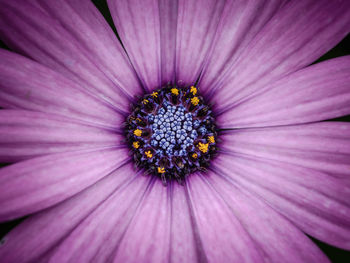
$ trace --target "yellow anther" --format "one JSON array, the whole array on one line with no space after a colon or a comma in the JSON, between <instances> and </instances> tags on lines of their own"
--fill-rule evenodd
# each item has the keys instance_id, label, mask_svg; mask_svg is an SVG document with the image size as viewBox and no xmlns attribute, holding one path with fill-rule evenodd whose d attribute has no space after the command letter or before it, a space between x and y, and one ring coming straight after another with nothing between
<instances>
[{"instance_id":1,"label":"yellow anther","mask_svg":"<svg viewBox=\"0 0 350 263\"><path fill-rule=\"evenodd\" d=\"M158 92L154 92L150 95L153 97L158 97Z\"/></svg>"},{"instance_id":2,"label":"yellow anther","mask_svg":"<svg viewBox=\"0 0 350 263\"><path fill-rule=\"evenodd\" d=\"M209 136L208 138L208 142L211 144L215 143L215 137L213 136Z\"/></svg>"},{"instance_id":3,"label":"yellow anther","mask_svg":"<svg viewBox=\"0 0 350 263\"><path fill-rule=\"evenodd\" d=\"M141 119L140 118L136 118L136 121L141 122Z\"/></svg>"},{"instance_id":4,"label":"yellow anther","mask_svg":"<svg viewBox=\"0 0 350 263\"><path fill-rule=\"evenodd\" d=\"M166 172L165 171L164 167L158 167L158 173L162 174Z\"/></svg>"},{"instance_id":5,"label":"yellow anther","mask_svg":"<svg viewBox=\"0 0 350 263\"><path fill-rule=\"evenodd\" d=\"M198 147L200 151L204 153L208 152L208 149L209 143L204 144L204 143L199 142Z\"/></svg>"},{"instance_id":6,"label":"yellow anther","mask_svg":"<svg viewBox=\"0 0 350 263\"><path fill-rule=\"evenodd\" d=\"M190 92L194 95L198 94L197 93L197 88L195 86L191 86L190 88Z\"/></svg>"},{"instance_id":7,"label":"yellow anther","mask_svg":"<svg viewBox=\"0 0 350 263\"><path fill-rule=\"evenodd\" d=\"M198 97L193 97L192 99L191 97L191 102L194 106L198 105L199 101Z\"/></svg>"},{"instance_id":8,"label":"yellow anther","mask_svg":"<svg viewBox=\"0 0 350 263\"><path fill-rule=\"evenodd\" d=\"M141 136L142 132L140 129L135 129L137 130L134 130L133 134L136 136L139 136L137 137Z\"/></svg>"},{"instance_id":9,"label":"yellow anther","mask_svg":"<svg viewBox=\"0 0 350 263\"><path fill-rule=\"evenodd\" d=\"M133 142L133 146L136 150L137 149L141 146L140 145L138 141L134 141L136 142Z\"/></svg>"},{"instance_id":10,"label":"yellow anther","mask_svg":"<svg viewBox=\"0 0 350 263\"><path fill-rule=\"evenodd\" d=\"M179 94L179 90L176 88L172 88L171 91L171 93L177 96Z\"/></svg>"},{"instance_id":11,"label":"yellow anther","mask_svg":"<svg viewBox=\"0 0 350 263\"><path fill-rule=\"evenodd\" d=\"M147 104L149 101L146 99L145 98L142 102L143 104Z\"/></svg>"},{"instance_id":12,"label":"yellow anther","mask_svg":"<svg viewBox=\"0 0 350 263\"><path fill-rule=\"evenodd\" d=\"M146 151L145 154L148 158L152 158L153 155L150 150L148 151Z\"/></svg>"},{"instance_id":13,"label":"yellow anther","mask_svg":"<svg viewBox=\"0 0 350 263\"><path fill-rule=\"evenodd\" d=\"M193 153L192 156L195 160L198 156L197 153Z\"/></svg>"}]
</instances>

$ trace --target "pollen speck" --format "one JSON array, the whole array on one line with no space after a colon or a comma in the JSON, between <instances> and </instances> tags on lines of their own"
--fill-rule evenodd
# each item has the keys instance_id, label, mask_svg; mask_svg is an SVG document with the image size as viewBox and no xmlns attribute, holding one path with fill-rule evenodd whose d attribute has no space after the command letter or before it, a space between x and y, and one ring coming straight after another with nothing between
<instances>
[{"instance_id":1,"label":"pollen speck","mask_svg":"<svg viewBox=\"0 0 350 263\"><path fill-rule=\"evenodd\" d=\"M138 141L134 141L136 142L133 142L133 146L136 150L137 149L141 146L140 145Z\"/></svg>"},{"instance_id":2,"label":"pollen speck","mask_svg":"<svg viewBox=\"0 0 350 263\"><path fill-rule=\"evenodd\" d=\"M150 150L149 151L145 151L145 156L146 154L147 158L152 158L153 155Z\"/></svg>"},{"instance_id":3,"label":"pollen speck","mask_svg":"<svg viewBox=\"0 0 350 263\"><path fill-rule=\"evenodd\" d=\"M195 86L191 86L190 88L190 92L194 95L198 94L197 93L197 88Z\"/></svg>"},{"instance_id":4,"label":"pollen speck","mask_svg":"<svg viewBox=\"0 0 350 263\"><path fill-rule=\"evenodd\" d=\"M140 137L142 133L142 131L138 129L137 129L135 130L134 131L134 135Z\"/></svg>"},{"instance_id":5,"label":"pollen speck","mask_svg":"<svg viewBox=\"0 0 350 263\"><path fill-rule=\"evenodd\" d=\"M165 171L164 167L158 167L158 173L162 174L166 172Z\"/></svg>"},{"instance_id":6,"label":"pollen speck","mask_svg":"<svg viewBox=\"0 0 350 263\"><path fill-rule=\"evenodd\" d=\"M209 143L204 144L204 143L199 142L198 147L200 151L204 153L208 152L208 149Z\"/></svg>"},{"instance_id":7,"label":"pollen speck","mask_svg":"<svg viewBox=\"0 0 350 263\"><path fill-rule=\"evenodd\" d=\"M197 153L193 153L192 156L195 160L198 156L198 154Z\"/></svg>"},{"instance_id":8,"label":"pollen speck","mask_svg":"<svg viewBox=\"0 0 350 263\"><path fill-rule=\"evenodd\" d=\"M209 136L208 138L208 142L211 144L215 143L215 139L214 136Z\"/></svg>"},{"instance_id":9,"label":"pollen speck","mask_svg":"<svg viewBox=\"0 0 350 263\"><path fill-rule=\"evenodd\" d=\"M199 102L199 101L198 97L194 97L191 99L191 103L195 106L197 106Z\"/></svg>"},{"instance_id":10,"label":"pollen speck","mask_svg":"<svg viewBox=\"0 0 350 263\"><path fill-rule=\"evenodd\" d=\"M179 94L179 90L176 88L172 88L171 91L171 93L177 96Z\"/></svg>"}]
</instances>

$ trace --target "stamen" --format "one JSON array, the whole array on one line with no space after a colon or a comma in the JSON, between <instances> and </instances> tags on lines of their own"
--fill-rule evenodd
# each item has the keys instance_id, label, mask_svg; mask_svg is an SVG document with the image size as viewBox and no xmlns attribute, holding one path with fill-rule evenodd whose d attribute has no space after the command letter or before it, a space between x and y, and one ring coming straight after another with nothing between
<instances>
[{"instance_id":1,"label":"stamen","mask_svg":"<svg viewBox=\"0 0 350 263\"><path fill-rule=\"evenodd\" d=\"M199 142L198 147L200 151L204 153L208 152L208 148L209 144L207 142L206 144Z\"/></svg>"},{"instance_id":2,"label":"stamen","mask_svg":"<svg viewBox=\"0 0 350 263\"><path fill-rule=\"evenodd\" d=\"M172 88L171 91L171 93L175 95L179 95L179 92L177 88Z\"/></svg>"},{"instance_id":3,"label":"stamen","mask_svg":"<svg viewBox=\"0 0 350 263\"><path fill-rule=\"evenodd\" d=\"M195 86L191 86L190 88L190 92L194 95L198 94L197 93L197 90Z\"/></svg>"},{"instance_id":4,"label":"stamen","mask_svg":"<svg viewBox=\"0 0 350 263\"><path fill-rule=\"evenodd\" d=\"M208 141L210 144L214 144L215 143L215 139L214 136L210 136L208 137Z\"/></svg>"},{"instance_id":5,"label":"stamen","mask_svg":"<svg viewBox=\"0 0 350 263\"><path fill-rule=\"evenodd\" d=\"M165 171L164 167L158 167L158 173L162 174L166 172Z\"/></svg>"},{"instance_id":6,"label":"stamen","mask_svg":"<svg viewBox=\"0 0 350 263\"><path fill-rule=\"evenodd\" d=\"M148 158L152 158L153 155L150 150L148 151L146 151L145 154L147 157Z\"/></svg>"},{"instance_id":7,"label":"stamen","mask_svg":"<svg viewBox=\"0 0 350 263\"><path fill-rule=\"evenodd\" d=\"M134 141L136 142L133 142L133 146L136 150L137 149L140 147L140 143L138 141Z\"/></svg>"},{"instance_id":8,"label":"stamen","mask_svg":"<svg viewBox=\"0 0 350 263\"><path fill-rule=\"evenodd\" d=\"M140 137L142 135L142 131L138 129L137 129L135 130L134 131L134 135Z\"/></svg>"},{"instance_id":9,"label":"stamen","mask_svg":"<svg viewBox=\"0 0 350 263\"><path fill-rule=\"evenodd\" d=\"M199 102L199 101L198 97L194 97L191 99L191 103L195 106L197 106Z\"/></svg>"}]
</instances>

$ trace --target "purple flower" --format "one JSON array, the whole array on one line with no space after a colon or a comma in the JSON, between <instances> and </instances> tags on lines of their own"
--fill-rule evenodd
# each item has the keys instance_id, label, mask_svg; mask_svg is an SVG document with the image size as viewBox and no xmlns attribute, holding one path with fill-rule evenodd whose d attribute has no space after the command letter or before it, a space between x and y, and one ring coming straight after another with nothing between
<instances>
[{"instance_id":1,"label":"purple flower","mask_svg":"<svg viewBox=\"0 0 350 263\"><path fill-rule=\"evenodd\" d=\"M0 50L0 106L4 108L0 112L0 161L13 164L0 169L0 218L1 222L31 215L0 241L0 262L183 262L328 262L327 258L304 233L343 249L350 249L350 123L322 121L350 114L350 57L342 57L311 65L319 57L338 43L349 32L350 16L350 1L309 0L295 1L140 0L109 0L108 5L123 47L103 17L89 0L25 0L7 1L0 1L0 37L14 52ZM165 187L157 175L141 176L145 169L135 169L123 125L138 98L169 84L189 87L195 84L206 101L211 104L217 127L218 154L211 162L207 172L196 172L184 177L183 185L170 178ZM202 150L194 149L197 156L210 150L205 137L210 131L186 116L187 123L173 125L181 134L176 138L174 130L169 130L169 141L153 142L146 156L154 161L156 155L177 153L176 158L185 158L189 148L175 149L178 138L189 147L197 138L202 138ZM183 113L171 108L169 116L174 119ZM167 133L165 124L156 133L160 136ZM197 126L196 135L185 137ZM158 152L151 150L160 143L167 153L157 146ZM201 101L194 101L192 107L201 107ZM140 140L140 148L149 143ZM160 166L159 174L167 170Z\"/></svg>"}]
</instances>

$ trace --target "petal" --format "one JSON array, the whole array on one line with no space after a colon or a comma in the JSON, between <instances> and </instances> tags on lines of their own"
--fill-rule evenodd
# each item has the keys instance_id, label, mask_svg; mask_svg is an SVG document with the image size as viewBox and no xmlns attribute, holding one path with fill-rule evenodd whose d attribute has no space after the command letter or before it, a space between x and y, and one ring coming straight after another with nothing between
<instances>
[{"instance_id":1,"label":"petal","mask_svg":"<svg viewBox=\"0 0 350 263\"><path fill-rule=\"evenodd\" d=\"M123 166L80 193L65 201L53 207L32 216L27 219L3 238L5 242L0 248L0 258L5 262L36 262L43 257L45 253L56 246L88 216L91 214L113 194L119 194L122 188L132 180L136 176L131 176L133 169L130 163Z\"/></svg>"},{"instance_id":2,"label":"petal","mask_svg":"<svg viewBox=\"0 0 350 263\"><path fill-rule=\"evenodd\" d=\"M167 194L167 188L163 186L161 182L157 179L146 193L136 213L132 219L123 237L118 246L118 248L114 257L114 262L168 262L169 257L171 221L170 212L170 200Z\"/></svg>"},{"instance_id":3,"label":"petal","mask_svg":"<svg viewBox=\"0 0 350 263\"><path fill-rule=\"evenodd\" d=\"M184 0L178 0L178 18L176 40L176 79L180 84L183 83L188 85L196 82L204 65L205 60L212 45L223 10L225 5L225 1L205 0L190 1Z\"/></svg>"},{"instance_id":4,"label":"petal","mask_svg":"<svg viewBox=\"0 0 350 263\"><path fill-rule=\"evenodd\" d=\"M271 82L298 70L312 63L323 54L337 44L349 32L350 14L350 4L348 0L343 0L335 2L326 0L315 1L313 0L307 0L303 1L291 1L285 5L279 11L257 35L253 41L245 48L237 62L232 65L227 76L223 77L208 95L218 107L217 111L221 112L233 108L243 100L256 92L260 92L265 89L267 84Z\"/></svg>"},{"instance_id":5,"label":"petal","mask_svg":"<svg viewBox=\"0 0 350 263\"><path fill-rule=\"evenodd\" d=\"M125 229L129 226L130 220L140 220L135 215L136 208L141 206L140 201L145 192L148 180L139 177L127 186L115 193L78 226L60 246L55 252L51 262L56 262L77 261L78 259L85 262L93 260L99 262L107 262L118 248L119 241L123 237ZM183 260L180 262L194 262L196 258L196 249L193 237L193 233L190 215L188 211L188 206L185 193L183 187L176 184L171 186L172 187L170 200L172 205L171 214L172 231L171 252L170 258L172 262L179 262L178 259ZM98 230L100 225L103 225L103 232ZM158 226L162 227L162 223ZM127 260L130 261L132 257Z\"/></svg>"},{"instance_id":6,"label":"petal","mask_svg":"<svg viewBox=\"0 0 350 263\"><path fill-rule=\"evenodd\" d=\"M84 88L60 74L53 71L48 68L28 59L11 52L0 50L0 106L7 108L18 108L37 111L57 114L76 119L81 120L94 125L115 129L124 121L124 116L119 113L114 109L86 93Z\"/></svg>"},{"instance_id":7,"label":"petal","mask_svg":"<svg viewBox=\"0 0 350 263\"><path fill-rule=\"evenodd\" d=\"M312 122L339 117L345 115L350 114L350 55L320 63L294 73L268 86L267 90L227 111L218 118L218 122L225 128L242 127L261 127Z\"/></svg>"},{"instance_id":8,"label":"petal","mask_svg":"<svg viewBox=\"0 0 350 263\"><path fill-rule=\"evenodd\" d=\"M213 48L206 60L206 64L204 68L198 85L201 89L201 93L206 94L210 91L221 78L223 75L227 74L229 69L236 61L242 52L255 36L279 9L285 4L286 0L270 1L253 0L247 1L240 1L228 0L223 11L222 17L215 36Z\"/></svg>"},{"instance_id":9,"label":"petal","mask_svg":"<svg viewBox=\"0 0 350 263\"><path fill-rule=\"evenodd\" d=\"M120 135L90 126L84 125L66 118L56 115L29 111L15 110L0 110L0 162L13 162L48 154L82 149L97 148L112 146L120 143L121 139Z\"/></svg>"},{"instance_id":10,"label":"petal","mask_svg":"<svg viewBox=\"0 0 350 263\"><path fill-rule=\"evenodd\" d=\"M193 217L193 212L190 206L188 194L184 186L175 183L171 185L170 195L171 205L171 234L170 261L175 263L180 262L205 262L206 258L204 251L202 249L200 238L197 231L196 224Z\"/></svg>"},{"instance_id":11,"label":"petal","mask_svg":"<svg viewBox=\"0 0 350 263\"><path fill-rule=\"evenodd\" d=\"M108 0L108 5L119 35L123 43L133 65L146 90L149 91L160 86L161 76L161 71L160 67L161 63L160 40L160 25L159 14L160 12L157 0L145 0L141 1L135 0Z\"/></svg>"},{"instance_id":12,"label":"petal","mask_svg":"<svg viewBox=\"0 0 350 263\"><path fill-rule=\"evenodd\" d=\"M212 172L205 177L225 201L257 245L264 253L265 262L281 262L282 257L284 262L288 262L292 263L299 262L329 262L327 258L313 242L300 230L278 213L262 200L251 194L237 185L236 182L215 172ZM225 160L228 162L231 160Z\"/></svg>"},{"instance_id":13,"label":"petal","mask_svg":"<svg viewBox=\"0 0 350 263\"><path fill-rule=\"evenodd\" d=\"M136 210L139 206L149 183L149 178L138 176L113 193L94 211L79 224L55 250L49 262L110 262L118 246L120 241L123 237L126 229L129 225L134 216Z\"/></svg>"},{"instance_id":14,"label":"petal","mask_svg":"<svg viewBox=\"0 0 350 263\"><path fill-rule=\"evenodd\" d=\"M190 83L194 83L198 77L206 56L212 43L212 39L215 33L223 8L224 2L207 0L199 2L178 1L171 1L165 0L160 2L153 0L138 2L140 1L121 1L112 0L108 1L111 12L119 34L132 61L142 81L146 88L151 89L167 82L173 81L174 58L176 52L176 80L180 82ZM139 43L144 43L141 49ZM172 33L177 29L177 34Z\"/></svg>"},{"instance_id":15,"label":"petal","mask_svg":"<svg viewBox=\"0 0 350 263\"><path fill-rule=\"evenodd\" d=\"M240 153L297 165L322 171L335 175L343 177L350 175L350 123L342 122L325 122L313 124L271 128L239 130L232 131L221 137L223 141L222 147L223 151L227 151L233 153Z\"/></svg>"},{"instance_id":16,"label":"petal","mask_svg":"<svg viewBox=\"0 0 350 263\"><path fill-rule=\"evenodd\" d=\"M261 252L249 236L245 229L237 219L235 215L226 203L222 199L200 176L201 175L191 175L188 181L187 188L190 198L194 218L202 244L203 250L206 255L208 262L232 262L234 258L234 262L259 262L263 261Z\"/></svg>"},{"instance_id":17,"label":"petal","mask_svg":"<svg viewBox=\"0 0 350 263\"><path fill-rule=\"evenodd\" d=\"M160 31L161 49L161 77L162 85L175 80L176 46L176 34L175 34L177 26L178 2L173 0L159 0Z\"/></svg>"},{"instance_id":18,"label":"petal","mask_svg":"<svg viewBox=\"0 0 350 263\"><path fill-rule=\"evenodd\" d=\"M215 161L213 170L218 171L255 195L269 203L272 207L292 221L299 228L306 233L332 245L345 249L350 249L350 210L349 206L350 194L350 188L349 181L341 180L324 173L314 170L282 162L253 157L247 157L236 154L235 156L220 155Z\"/></svg>"},{"instance_id":19,"label":"petal","mask_svg":"<svg viewBox=\"0 0 350 263\"><path fill-rule=\"evenodd\" d=\"M39 157L21 162L5 167L0 170L0 221L5 221L20 217L43 209L54 205L74 195L80 191L93 184L119 167L128 159L127 151L123 149L109 148L100 150L53 154L43 157Z\"/></svg>"},{"instance_id":20,"label":"petal","mask_svg":"<svg viewBox=\"0 0 350 263\"><path fill-rule=\"evenodd\" d=\"M54 70L58 71L73 79L86 89L92 92L102 100L115 105L122 109L128 106L127 96L130 97L141 91L136 75L120 43L107 23L91 1L85 0L66 0L62 1L50 0L28 1L20 0L15 2L11 1L4 1L0 7L0 36L8 46L17 51L30 57Z\"/></svg>"}]
</instances>

